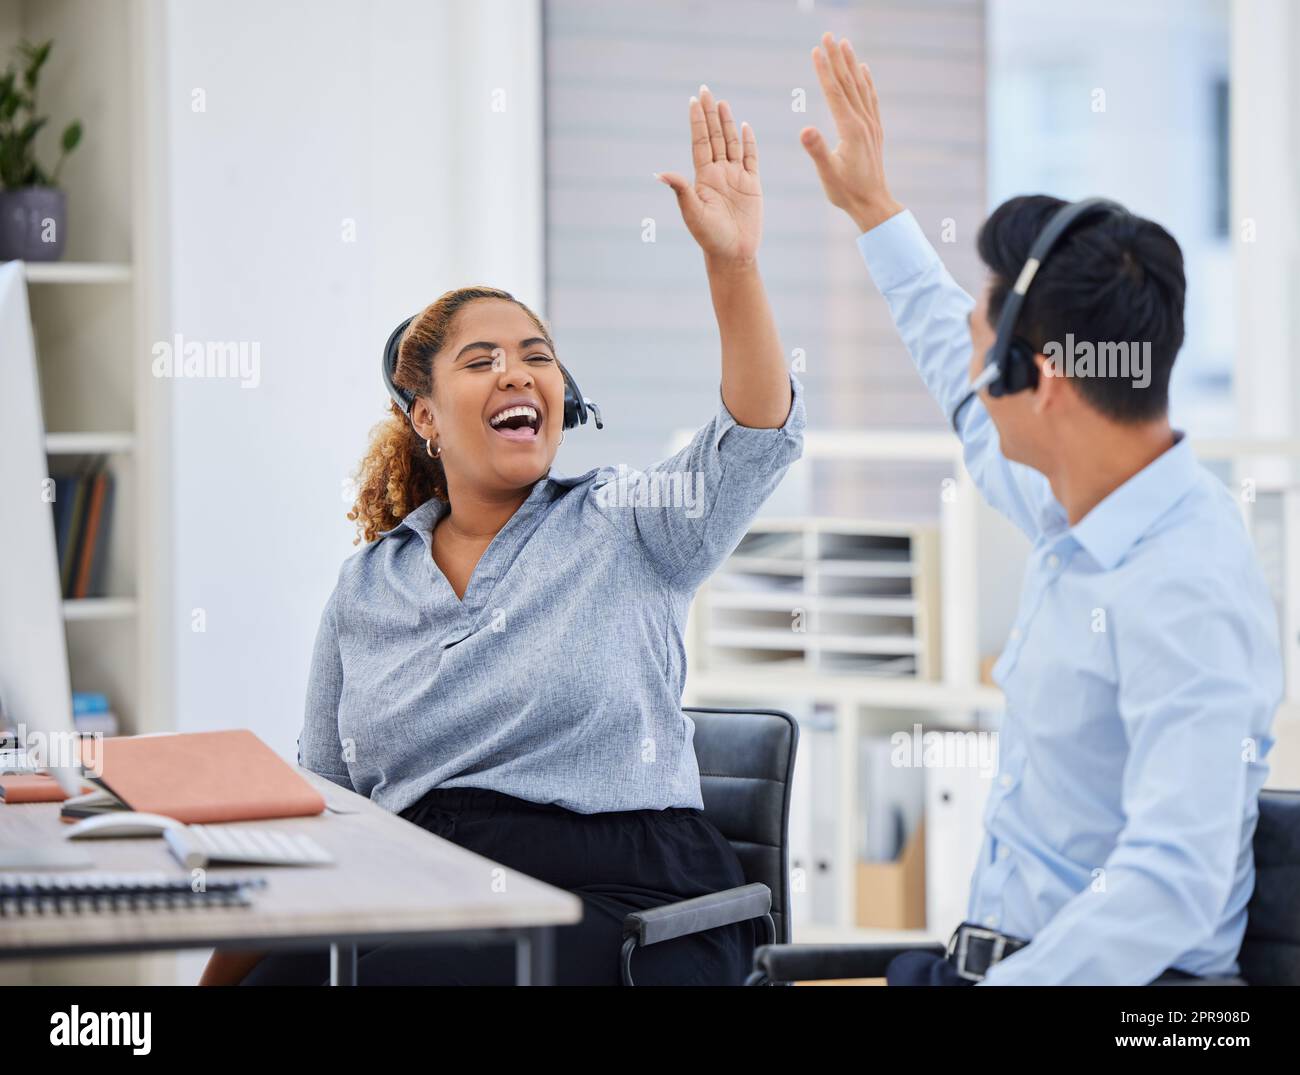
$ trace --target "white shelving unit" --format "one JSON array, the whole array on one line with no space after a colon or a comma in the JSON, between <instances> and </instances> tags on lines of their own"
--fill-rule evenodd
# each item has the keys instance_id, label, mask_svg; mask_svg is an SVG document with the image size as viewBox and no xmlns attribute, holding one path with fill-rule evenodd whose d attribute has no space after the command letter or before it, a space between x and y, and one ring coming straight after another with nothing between
<instances>
[{"instance_id":1,"label":"white shelving unit","mask_svg":"<svg viewBox=\"0 0 1300 1075\"><path fill-rule=\"evenodd\" d=\"M854 520L801 518L757 521L734 552L697 594L692 621L693 666L706 673L736 670L836 676L865 675L933 681L940 673L938 625L939 573L937 533L933 529Z\"/></svg>"},{"instance_id":2,"label":"white shelving unit","mask_svg":"<svg viewBox=\"0 0 1300 1075\"><path fill-rule=\"evenodd\" d=\"M47 433L46 438L46 453L50 456L88 454L123 454L133 452L135 448L135 435L129 432L107 432L103 433L83 432L67 432L63 433Z\"/></svg>"},{"instance_id":3,"label":"white shelving unit","mask_svg":"<svg viewBox=\"0 0 1300 1075\"><path fill-rule=\"evenodd\" d=\"M28 263L25 272L29 284L46 283L81 284L129 284L132 280L132 266L128 264L78 262L51 262L47 263Z\"/></svg>"},{"instance_id":4,"label":"white shelving unit","mask_svg":"<svg viewBox=\"0 0 1300 1075\"><path fill-rule=\"evenodd\" d=\"M24 265L38 364L46 451L52 473L64 471L93 456L104 455L116 482L104 575L106 595L62 602L72 689L105 691L126 735L173 729L169 662L154 655L167 652L170 563L168 416L166 389L150 374L151 341L168 337L163 322L167 277L160 118L166 101L161 28L164 8L148 0L0 0L0 52L7 64L18 41L55 43L39 83L39 107L51 120L37 138L37 157L48 166L57 156L56 140L64 125L75 117L83 121L83 141L64 164L60 179L68 203L64 260ZM0 982L42 984L167 980L174 956L138 956L119 959L45 961L33 964L11 963L0 969Z\"/></svg>"},{"instance_id":5,"label":"white shelving unit","mask_svg":"<svg viewBox=\"0 0 1300 1075\"><path fill-rule=\"evenodd\" d=\"M148 657L165 617L166 561L154 542L166 495L165 411L150 369L150 340L162 337L155 326L163 288L155 155L158 61L149 52L157 5L130 0L106 4L91 0L0 0L0 52L8 63L13 46L21 40L54 42L39 88L40 110L51 119L37 141L37 157L48 164L57 156L56 134L73 117L83 121L83 143L66 159L60 178L68 200L64 258L54 262L28 262L24 267L37 352L47 455L52 473L69 472L93 457L103 456L116 484L107 542L103 596L63 601L73 690L104 690L126 733L165 730L170 725L162 663Z\"/></svg>"}]
</instances>

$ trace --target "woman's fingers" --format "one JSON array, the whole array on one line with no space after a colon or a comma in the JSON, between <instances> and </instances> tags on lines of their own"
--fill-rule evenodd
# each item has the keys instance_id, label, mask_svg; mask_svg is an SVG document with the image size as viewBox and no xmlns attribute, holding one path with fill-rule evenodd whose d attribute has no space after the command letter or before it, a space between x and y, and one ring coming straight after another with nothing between
<instances>
[{"instance_id":1,"label":"woman's fingers","mask_svg":"<svg viewBox=\"0 0 1300 1075\"><path fill-rule=\"evenodd\" d=\"M741 127L743 150L743 164L747 172L757 175L758 169L758 158L756 142L756 137L752 128L748 123L744 122Z\"/></svg>"},{"instance_id":2,"label":"woman's fingers","mask_svg":"<svg viewBox=\"0 0 1300 1075\"><path fill-rule=\"evenodd\" d=\"M713 158L707 123L702 104L697 97L691 96L689 104L690 125L691 129L693 166L698 170L711 163Z\"/></svg>"},{"instance_id":3,"label":"woman's fingers","mask_svg":"<svg viewBox=\"0 0 1300 1075\"><path fill-rule=\"evenodd\" d=\"M726 160L739 163L742 159L742 145L730 107L726 100L720 100L717 105L725 146Z\"/></svg>"},{"instance_id":4,"label":"woman's fingers","mask_svg":"<svg viewBox=\"0 0 1300 1075\"><path fill-rule=\"evenodd\" d=\"M711 161L721 161L726 159L726 148L716 103L711 92L705 84L700 87L700 100L706 119L711 149Z\"/></svg>"},{"instance_id":5,"label":"woman's fingers","mask_svg":"<svg viewBox=\"0 0 1300 1075\"><path fill-rule=\"evenodd\" d=\"M677 194L681 195L690 189L690 184L684 177L677 173L673 172L655 172L653 177L668 186Z\"/></svg>"},{"instance_id":6,"label":"woman's fingers","mask_svg":"<svg viewBox=\"0 0 1300 1075\"><path fill-rule=\"evenodd\" d=\"M685 175L680 175L675 172L655 172L654 177L665 186L669 187L677 197L677 203L681 208L682 216L694 209L698 202L700 196L695 193L695 189L686 179Z\"/></svg>"}]
</instances>

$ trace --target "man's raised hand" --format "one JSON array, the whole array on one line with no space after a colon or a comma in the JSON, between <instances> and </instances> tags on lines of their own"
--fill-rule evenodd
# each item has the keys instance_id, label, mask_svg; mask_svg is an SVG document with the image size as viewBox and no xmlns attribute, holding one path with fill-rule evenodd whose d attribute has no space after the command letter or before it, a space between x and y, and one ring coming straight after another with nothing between
<instances>
[{"instance_id":1,"label":"man's raised hand","mask_svg":"<svg viewBox=\"0 0 1300 1075\"><path fill-rule=\"evenodd\" d=\"M804 128L799 138L812 159L830 203L846 211L865 233L904 208L890 194L883 169L883 133L876 90L867 65L858 61L847 38L837 42L829 31L823 36L822 45L812 50L813 63L841 140L832 151L816 127Z\"/></svg>"}]
</instances>

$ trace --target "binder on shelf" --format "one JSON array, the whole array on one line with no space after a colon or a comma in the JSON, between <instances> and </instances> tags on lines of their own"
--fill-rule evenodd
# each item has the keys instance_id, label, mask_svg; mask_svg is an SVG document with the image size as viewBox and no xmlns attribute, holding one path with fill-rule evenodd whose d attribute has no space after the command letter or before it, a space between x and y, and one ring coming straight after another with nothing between
<instances>
[{"instance_id":1,"label":"binder on shelf","mask_svg":"<svg viewBox=\"0 0 1300 1075\"><path fill-rule=\"evenodd\" d=\"M974 766L926 768L926 800L925 821L927 835L924 848L926 884L926 927L933 934L946 937L965 919L968 908L971 881L984 840L983 817L992 783L990 776Z\"/></svg>"},{"instance_id":2,"label":"binder on shelf","mask_svg":"<svg viewBox=\"0 0 1300 1075\"><path fill-rule=\"evenodd\" d=\"M115 476L107 464L107 457L101 455L75 473L55 476L54 521L63 597L80 598L105 596L105 574L115 490Z\"/></svg>"},{"instance_id":3,"label":"binder on shelf","mask_svg":"<svg viewBox=\"0 0 1300 1075\"><path fill-rule=\"evenodd\" d=\"M832 707L814 705L807 736L810 786L815 791L809 804L811 873L808 878L809 920L820 925L835 925L840 919L838 881L843 864L838 861L837 833L844 820L838 816L839 788L836 729L839 717Z\"/></svg>"}]
</instances>

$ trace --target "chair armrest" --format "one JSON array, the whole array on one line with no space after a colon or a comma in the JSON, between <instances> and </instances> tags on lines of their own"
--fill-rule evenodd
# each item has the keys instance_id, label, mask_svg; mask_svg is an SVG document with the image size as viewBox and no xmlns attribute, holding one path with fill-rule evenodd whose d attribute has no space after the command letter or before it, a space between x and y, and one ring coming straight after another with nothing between
<instances>
[{"instance_id":1,"label":"chair armrest","mask_svg":"<svg viewBox=\"0 0 1300 1075\"><path fill-rule=\"evenodd\" d=\"M624 923L624 937L634 937L640 946L658 943L715 928L769 915L771 907L771 893L768 887L760 882L627 914Z\"/></svg>"},{"instance_id":2,"label":"chair armrest","mask_svg":"<svg viewBox=\"0 0 1300 1075\"><path fill-rule=\"evenodd\" d=\"M1203 986L1226 987L1247 986L1248 984L1245 980L1239 977L1220 977L1218 978L1206 978L1172 979L1147 983L1151 986L1163 988L1169 986L1181 987L1186 986L1192 986L1196 987Z\"/></svg>"},{"instance_id":3,"label":"chair armrest","mask_svg":"<svg viewBox=\"0 0 1300 1075\"><path fill-rule=\"evenodd\" d=\"M812 981L838 979L884 977L889 962L898 955L910 951L923 951L943 956L947 947L937 942L926 943L902 942L850 945L766 945L756 948L754 958L754 972L772 982Z\"/></svg>"}]
</instances>

